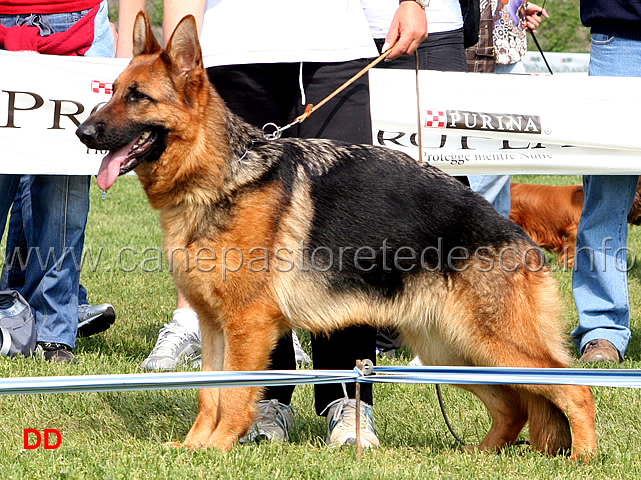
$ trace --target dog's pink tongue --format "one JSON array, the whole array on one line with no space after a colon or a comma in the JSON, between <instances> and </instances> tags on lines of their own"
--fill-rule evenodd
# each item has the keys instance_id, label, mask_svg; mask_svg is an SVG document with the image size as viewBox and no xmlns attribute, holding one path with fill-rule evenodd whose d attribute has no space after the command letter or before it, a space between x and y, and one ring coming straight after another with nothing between
<instances>
[{"instance_id":1,"label":"dog's pink tongue","mask_svg":"<svg viewBox=\"0 0 641 480\"><path fill-rule=\"evenodd\" d=\"M114 152L108 153L103 159L97 175L97 184L101 190L108 190L113 184L120 173L121 166L126 160L129 149L129 145Z\"/></svg>"}]
</instances>

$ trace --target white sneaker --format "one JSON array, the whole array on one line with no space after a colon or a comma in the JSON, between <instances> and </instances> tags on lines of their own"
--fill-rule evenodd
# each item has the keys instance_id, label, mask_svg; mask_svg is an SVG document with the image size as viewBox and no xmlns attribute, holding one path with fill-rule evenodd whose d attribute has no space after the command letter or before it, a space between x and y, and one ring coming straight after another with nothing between
<instances>
[{"instance_id":1,"label":"white sneaker","mask_svg":"<svg viewBox=\"0 0 641 480\"><path fill-rule=\"evenodd\" d=\"M192 331L172 321L171 321L161 329L155 346L147 358L142 362L141 367L143 370L154 371L168 371L175 370L178 365L189 365L195 368L200 365L201 357L201 342L197 332Z\"/></svg>"},{"instance_id":2,"label":"white sneaker","mask_svg":"<svg viewBox=\"0 0 641 480\"><path fill-rule=\"evenodd\" d=\"M289 405L285 405L279 402L275 399L259 401L255 420L250 427L247 434L239 439L239 443L256 442L263 440L278 441L287 441L289 438L289 432L293 423L294 415L293 408Z\"/></svg>"},{"instance_id":3,"label":"white sneaker","mask_svg":"<svg viewBox=\"0 0 641 480\"><path fill-rule=\"evenodd\" d=\"M296 362L298 365L307 367L307 366L311 365L311 361L310 357L306 354L301 345L298 337L295 331L292 329L292 338L294 349Z\"/></svg>"},{"instance_id":4,"label":"white sneaker","mask_svg":"<svg viewBox=\"0 0 641 480\"><path fill-rule=\"evenodd\" d=\"M328 431L327 444L331 446L356 445L356 403L354 399L342 398L328 405ZM379 446L379 441L374 431L372 407L361 400L360 405L360 430L361 444L363 448L375 448Z\"/></svg>"}]
</instances>

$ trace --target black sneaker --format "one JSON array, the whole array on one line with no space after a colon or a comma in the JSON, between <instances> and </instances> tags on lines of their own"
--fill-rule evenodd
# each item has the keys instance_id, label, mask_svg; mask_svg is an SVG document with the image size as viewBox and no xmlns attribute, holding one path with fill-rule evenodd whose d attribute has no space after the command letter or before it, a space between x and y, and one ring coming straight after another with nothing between
<instances>
[{"instance_id":1,"label":"black sneaker","mask_svg":"<svg viewBox=\"0 0 641 480\"><path fill-rule=\"evenodd\" d=\"M77 363L77 360L72 352L72 348L64 344L48 342L38 342L35 349L36 356L45 360L55 363Z\"/></svg>"},{"instance_id":2,"label":"black sneaker","mask_svg":"<svg viewBox=\"0 0 641 480\"><path fill-rule=\"evenodd\" d=\"M114 307L109 304L102 304L94 306L88 304L78 305L79 319L77 337L86 337L100 333L108 329L114 322L116 317Z\"/></svg>"}]
</instances>

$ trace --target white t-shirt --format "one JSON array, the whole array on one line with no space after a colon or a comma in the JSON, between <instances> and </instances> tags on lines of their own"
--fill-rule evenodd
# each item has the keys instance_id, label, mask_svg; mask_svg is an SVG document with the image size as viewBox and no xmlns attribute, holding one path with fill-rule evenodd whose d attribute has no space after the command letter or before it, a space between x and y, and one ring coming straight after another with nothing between
<instances>
[{"instance_id":1,"label":"white t-shirt","mask_svg":"<svg viewBox=\"0 0 641 480\"><path fill-rule=\"evenodd\" d=\"M376 57L378 53L374 44L367 21L359 0L207 0L200 40L205 67L236 64L302 62L336 62Z\"/></svg>"},{"instance_id":2,"label":"white t-shirt","mask_svg":"<svg viewBox=\"0 0 641 480\"><path fill-rule=\"evenodd\" d=\"M463 20L459 0L430 0L429 6L425 10L428 26L428 34L456 30L463 27ZM395 12L399 5L398 0L360 0L369 23L372 35L375 39L385 38Z\"/></svg>"}]
</instances>

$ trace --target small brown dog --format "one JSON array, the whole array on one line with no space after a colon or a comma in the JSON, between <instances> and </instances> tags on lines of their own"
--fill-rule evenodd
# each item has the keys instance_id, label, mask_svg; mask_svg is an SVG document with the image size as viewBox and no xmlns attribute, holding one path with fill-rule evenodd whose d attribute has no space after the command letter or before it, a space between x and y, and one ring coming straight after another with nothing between
<instances>
[{"instance_id":1,"label":"small brown dog","mask_svg":"<svg viewBox=\"0 0 641 480\"><path fill-rule=\"evenodd\" d=\"M511 203L510 220L521 226L528 235L540 246L551 250L560 254L558 264L570 269L574 262L577 230L583 205L584 194L582 185L553 186L533 184L511 183ZM637 193L628 216L628 223L635 225L641 225L641 180L637 188Z\"/></svg>"}]
</instances>

